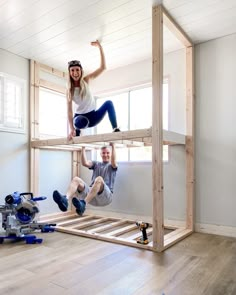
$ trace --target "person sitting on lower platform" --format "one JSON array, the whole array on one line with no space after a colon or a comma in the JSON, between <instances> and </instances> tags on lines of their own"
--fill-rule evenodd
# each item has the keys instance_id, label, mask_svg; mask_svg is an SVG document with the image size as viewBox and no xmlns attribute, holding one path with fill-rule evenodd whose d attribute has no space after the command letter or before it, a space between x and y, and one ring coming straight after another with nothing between
<instances>
[{"instance_id":1,"label":"person sitting on lower platform","mask_svg":"<svg viewBox=\"0 0 236 295\"><path fill-rule=\"evenodd\" d=\"M61 193L56 190L53 193L53 199L57 204L60 210L64 212L68 210L68 200L72 197L72 203L75 207L78 215L83 215L84 212L88 203L94 206L105 206L111 203L113 198L113 191L116 175L117 168L115 147L114 143L110 143L111 149L107 146L101 147L101 154L102 162L94 161L87 160L85 152L85 147L82 147L82 157L81 159L82 165L94 171L93 172L90 186L87 185L82 179L78 177L74 177L71 182L68 189L66 195L62 195Z\"/></svg>"}]
</instances>

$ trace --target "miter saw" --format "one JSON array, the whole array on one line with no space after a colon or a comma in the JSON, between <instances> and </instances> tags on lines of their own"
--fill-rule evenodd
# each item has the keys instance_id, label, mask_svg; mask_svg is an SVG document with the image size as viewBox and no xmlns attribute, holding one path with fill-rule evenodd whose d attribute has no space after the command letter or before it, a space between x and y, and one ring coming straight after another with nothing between
<instances>
[{"instance_id":1,"label":"miter saw","mask_svg":"<svg viewBox=\"0 0 236 295\"><path fill-rule=\"evenodd\" d=\"M53 232L56 224L40 223L35 220L36 216L39 212L39 207L37 201L45 200L47 197L33 197L33 194L28 192L23 193L15 192L10 194L5 197L5 205L0 205L0 212L2 215L2 227L5 231L4 235L0 235L0 244L6 239L21 240L25 240L27 244L41 243L43 239L36 238L36 236L30 234L36 230L41 230L41 232Z\"/></svg>"}]
</instances>

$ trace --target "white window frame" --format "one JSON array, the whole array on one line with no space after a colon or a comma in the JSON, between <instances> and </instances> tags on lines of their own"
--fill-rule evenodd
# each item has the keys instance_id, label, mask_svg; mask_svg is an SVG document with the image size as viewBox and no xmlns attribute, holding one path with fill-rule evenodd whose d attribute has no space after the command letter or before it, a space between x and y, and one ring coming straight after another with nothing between
<instances>
[{"instance_id":1,"label":"white window frame","mask_svg":"<svg viewBox=\"0 0 236 295\"><path fill-rule=\"evenodd\" d=\"M133 91L146 88L152 87L152 84L150 83L144 83L146 84L138 85L134 86L127 89L127 88L118 91L114 91L111 93L105 93L97 95L96 96L96 100L98 99L105 98L109 99L109 96L114 96L118 95L122 93L128 93L128 103L130 106L130 92ZM163 83L164 85L167 81L168 87L168 129L169 127L170 116L169 118L170 111L169 105L170 97L169 99L170 91L170 80L168 76L166 76L163 81ZM121 161L119 162L126 163L149 163L152 161L150 160L140 160L142 161L133 160L129 159L131 158L130 154L130 150L128 150L128 160ZM168 152L167 150L168 155L168 159L166 160L163 158L164 163L168 163L170 158L169 151L169 147L167 146ZM130 112L129 110L128 117L128 130L130 130ZM95 134L97 134L97 126L95 129ZM98 159L98 153L99 152L95 153Z\"/></svg>"},{"instance_id":2,"label":"white window frame","mask_svg":"<svg viewBox=\"0 0 236 295\"><path fill-rule=\"evenodd\" d=\"M0 108L1 106L0 115L0 131L18 133L25 133L26 131L26 80L23 79L15 76L0 72L0 80L1 88L0 86L1 91L0 96ZM5 99L6 93L6 86L7 80L15 84L16 85L20 86L21 92L20 101L19 101L21 125L17 127L17 124L11 123L8 122L7 118L5 118L5 116L6 110L4 109L5 105L6 97Z\"/></svg>"},{"instance_id":3,"label":"white window frame","mask_svg":"<svg viewBox=\"0 0 236 295\"><path fill-rule=\"evenodd\" d=\"M67 116L66 101L66 95L53 89L46 88L41 86L39 90L39 107L40 105L40 90L45 91L43 92L53 93L51 94L62 96L62 97L65 96L65 108L66 116L65 123L66 133L64 134L59 135L48 133L43 133L39 131L39 133L40 139L55 138L62 138L67 137L68 133L68 127L69 129ZM41 122L40 113L39 115L39 124L43 123ZM58 117L57 120L60 120L60 117ZM49 111L52 112L53 112L53 109ZM39 113L40 111L40 106L39 108ZM53 106L56 108L56 105Z\"/></svg>"}]
</instances>

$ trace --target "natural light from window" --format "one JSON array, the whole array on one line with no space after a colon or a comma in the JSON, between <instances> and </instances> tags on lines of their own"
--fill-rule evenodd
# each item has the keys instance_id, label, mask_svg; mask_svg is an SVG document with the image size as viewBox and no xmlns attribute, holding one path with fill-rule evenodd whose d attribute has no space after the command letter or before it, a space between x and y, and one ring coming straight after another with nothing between
<instances>
[{"instance_id":1,"label":"natural light from window","mask_svg":"<svg viewBox=\"0 0 236 295\"><path fill-rule=\"evenodd\" d=\"M67 108L65 95L43 88L40 88L39 95L39 132L41 138L60 137L67 137Z\"/></svg>"},{"instance_id":2,"label":"natural light from window","mask_svg":"<svg viewBox=\"0 0 236 295\"><path fill-rule=\"evenodd\" d=\"M139 89L133 90L116 95L107 97L98 97L96 100L98 109L106 100L112 100L116 110L118 126L120 127L121 131L143 129L152 127L152 87L146 87ZM122 148L117 150L117 159L120 161L152 161L152 147L135 147L128 149ZM163 85L163 128L168 130L168 82L166 79ZM102 122L96 127L97 134L112 132L112 128L109 121L107 114ZM163 160L168 162L168 146L163 146Z\"/></svg>"},{"instance_id":3,"label":"natural light from window","mask_svg":"<svg viewBox=\"0 0 236 295\"><path fill-rule=\"evenodd\" d=\"M0 128L3 130L15 132L25 132L25 96L26 82L23 80L6 74L0 73L0 94L1 92L0 99Z\"/></svg>"}]
</instances>

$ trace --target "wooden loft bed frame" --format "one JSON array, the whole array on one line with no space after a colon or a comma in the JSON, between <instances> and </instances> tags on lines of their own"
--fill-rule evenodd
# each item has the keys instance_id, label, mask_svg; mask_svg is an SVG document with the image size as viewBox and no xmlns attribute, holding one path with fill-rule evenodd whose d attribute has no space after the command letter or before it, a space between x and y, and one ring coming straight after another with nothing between
<instances>
[{"instance_id":1,"label":"wooden loft bed frame","mask_svg":"<svg viewBox=\"0 0 236 295\"><path fill-rule=\"evenodd\" d=\"M118 147L148 146L152 146L152 174L153 196L153 211L152 222L147 230L147 234L150 238L150 243L146 245L137 243L137 239L142 235L137 227L134 220L127 218L120 218L95 215L85 215L81 217L77 215L71 205L71 211L64 213L55 213L41 217L41 221L53 222L57 223L57 230L63 232L102 240L150 250L160 252L188 236L193 232L194 228L193 208L194 200L194 132L193 124L194 120L193 116L194 112L193 75L193 45L190 40L186 35L166 11L162 5L153 7L153 75L152 79L153 99L153 106L152 127L148 129L134 130L114 133L91 135L76 137L69 141L67 138L62 138L43 140L39 140L38 117L39 87L48 88L57 91L61 93L65 93L64 88L53 83L40 79L40 71L44 71L61 78L65 78L66 74L31 60L31 165L30 182L31 190L37 195L39 186L38 181L39 167L38 169L39 153L41 149L58 150L68 151L72 153L72 176L79 175L79 167L81 151L81 146L86 146L87 149L99 148L107 142L115 142ZM162 130L162 95L163 73L163 22L186 47L186 135L179 134L174 132ZM162 148L163 144L172 145L184 145L186 153L186 223L184 227L164 225L163 179Z\"/></svg>"}]
</instances>

